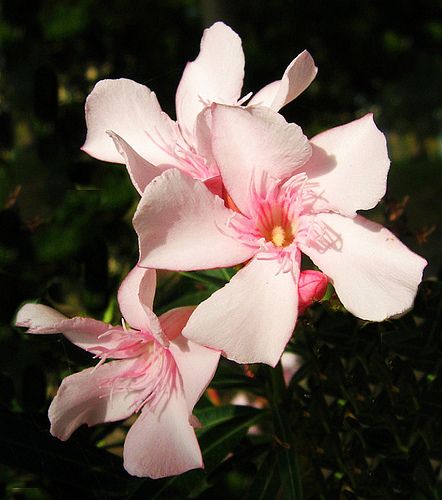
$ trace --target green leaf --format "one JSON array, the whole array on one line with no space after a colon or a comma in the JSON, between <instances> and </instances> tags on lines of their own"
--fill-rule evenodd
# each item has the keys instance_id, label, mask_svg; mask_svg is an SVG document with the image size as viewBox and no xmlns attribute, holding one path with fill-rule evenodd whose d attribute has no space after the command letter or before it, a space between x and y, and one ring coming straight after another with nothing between
<instances>
[{"instance_id":1,"label":"green leaf","mask_svg":"<svg viewBox=\"0 0 442 500\"><path fill-rule=\"evenodd\" d=\"M274 368L267 368L269 375L269 397L271 404L275 437L276 442L279 446L277 453L277 459L283 494L283 499L296 500L300 500L303 498L302 485L296 452L294 448L294 440L290 426L289 416L284 406L284 400L286 391L281 362Z\"/></svg>"},{"instance_id":2,"label":"green leaf","mask_svg":"<svg viewBox=\"0 0 442 500\"><path fill-rule=\"evenodd\" d=\"M296 451L293 446L293 440L286 413L282 408L274 407L273 410L274 424L274 428L278 441L281 445L277 456L278 460L278 465L283 491L283 498L289 500L299 500L303 499L302 486L296 453Z\"/></svg>"},{"instance_id":3,"label":"green leaf","mask_svg":"<svg viewBox=\"0 0 442 500\"><path fill-rule=\"evenodd\" d=\"M146 479L133 480L133 487L131 493L127 496L127 500L144 500L148 498L150 500L164 499L171 500L193 497L211 486L207 483L206 476L202 470L197 469L189 471L180 475L168 478L156 480Z\"/></svg>"},{"instance_id":4,"label":"green leaf","mask_svg":"<svg viewBox=\"0 0 442 500\"><path fill-rule=\"evenodd\" d=\"M197 434L201 435L210 429L214 427L238 418L253 418L258 415L261 415L262 411L252 407L237 405L227 405L225 406L213 406L200 409L195 409L194 414L202 424L202 428L197 430Z\"/></svg>"},{"instance_id":5,"label":"green leaf","mask_svg":"<svg viewBox=\"0 0 442 500\"><path fill-rule=\"evenodd\" d=\"M129 476L125 473L120 459L109 453L99 449L77 436L72 437L68 442L62 442L50 435L47 428L46 415L41 420L22 414L0 410L0 463L32 472L39 476L53 481L59 485L60 490L68 488L73 492L77 493L80 498L90 498L91 493L95 494L97 498L120 497L126 494Z\"/></svg>"},{"instance_id":6,"label":"green leaf","mask_svg":"<svg viewBox=\"0 0 442 500\"><path fill-rule=\"evenodd\" d=\"M186 272L182 271L178 273L181 274L180 275L204 284L210 286L214 286L218 288L223 286L226 282L225 279L210 275L206 273L200 272Z\"/></svg>"},{"instance_id":7,"label":"green leaf","mask_svg":"<svg viewBox=\"0 0 442 500\"><path fill-rule=\"evenodd\" d=\"M278 461L274 451L272 449L267 455L258 470L255 479L251 485L245 498L245 500L273 500L278 497L278 493L281 487L281 483L278 471Z\"/></svg>"},{"instance_id":8,"label":"green leaf","mask_svg":"<svg viewBox=\"0 0 442 500\"><path fill-rule=\"evenodd\" d=\"M197 430L197 433L203 454L206 469L210 470L217 466L248 432L249 428L268 415L268 412L245 406L235 406L231 405L222 407L211 407L195 412L203 427Z\"/></svg>"},{"instance_id":9,"label":"green leaf","mask_svg":"<svg viewBox=\"0 0 442 500\"><path fill-rule=\"evenodd\" d=\"M259 390L264 388L262 382L256 377L246 376L243 366L221 358L220 362L214 378L211 383L211 387L218 389L238 389L256 392L260 392Z\"/></svg>"}]
</instances>

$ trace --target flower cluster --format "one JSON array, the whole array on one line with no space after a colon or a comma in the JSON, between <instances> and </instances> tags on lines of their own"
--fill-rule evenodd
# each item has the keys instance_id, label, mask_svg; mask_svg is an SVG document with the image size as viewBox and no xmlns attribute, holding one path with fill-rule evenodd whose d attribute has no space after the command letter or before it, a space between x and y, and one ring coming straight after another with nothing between
<instances>
[{"instance_id":1,"label":"flower cluster","mask_svg":"<svg viewBox=\"0 0 442 500\"><path fill-rule=\"evenodd\" d=\"M330 281L346 309L363 320L381 321L411 308L426 262L403 245L390 231L362 217L357 211L373 208L385 193L389 161L385 138L375 125L371 114L308 139L298 124L288 123L278 111L304 91L318 73L311 55L305 50L292 61L280 80L272 82L254 95L241 96L245 65L240 38L224 23L216 23L203 34L199 56L186 66L176 94L176 122L162 111L154 93L145 86L126 79L100 81L86 100L87 138L82 150L97 159L125 164L132 182L141 197L133 221L139 242L139 262L121 285L117 298L125 323L116 327L89 318L67 318L45 305L27 304L18 313L17 324L36 334L60 333L99 360L96 366L65 378L49 410L52 434L66 440L80 425L114 421L140 413L127 435L124 448L125 467L131 474L157 478L204 466L193 427L198 424L191 411L214 375L220 354L238 363L278 363L294 330L297 318L314 300L321 300ZM155 269L186 272L233 266L239 269L230 282L196 307L172 309L158 318L152 311L156 282ZM304 253L319 270L300 269Z\"/></svg>"}]
</instances>

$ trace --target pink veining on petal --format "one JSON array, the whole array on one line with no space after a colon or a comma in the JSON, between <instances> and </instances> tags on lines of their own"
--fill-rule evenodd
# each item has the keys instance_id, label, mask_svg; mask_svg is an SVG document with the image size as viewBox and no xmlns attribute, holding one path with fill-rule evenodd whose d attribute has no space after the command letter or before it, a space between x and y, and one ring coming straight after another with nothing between
<instances>
[{"instance_id":1,"label":"pink veining on petal","mask_svg":"<svg viewBox=\"0 0 442 500\"><path fill-rule=\"evenodd\" d=\"M168 349L160 344L149 332L123 328L110 330L98 338L102 338L108 335L120 333L120 341L111 349L103 348L93 357L99 360L96 369L109 359L134 359L134 363L126 370L113 377L109 377L101 386L105 390L105 394L113 394L117 392L139 393L133 404L132 412L137 412L146 404L153 406L163 397L168 397L175 387L177 373L175 361Z\"/></svg>"}]
</instances>

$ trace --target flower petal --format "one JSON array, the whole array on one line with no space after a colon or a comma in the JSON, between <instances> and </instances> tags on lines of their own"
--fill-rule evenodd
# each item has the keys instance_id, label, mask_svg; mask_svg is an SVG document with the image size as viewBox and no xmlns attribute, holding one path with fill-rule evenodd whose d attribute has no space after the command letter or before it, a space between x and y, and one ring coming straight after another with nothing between
<instances>
[{"instance_id":1,"label":"flower petal","mask_svg":"<svg viewBox=\"0 0 442 500\"><path fill-rule=\"evenodd\" d=\"M132 475L142 477L147 476L154 479L179 474L191 469L203 467L202 457L193 427L189 424L189 413L184 395L178 387L167 400L163 399L160 403L152 408L147 405L143 408L141 414L128 432L124 447L124 467Z\"/></svg>"},{"instance_id":2,"label":"flower petal","mask_svg":"<svg viewBox=\"0 0 442 500\"><path fill-rule=\"evenodd\" d=\"M225 234L228 222L233 215L240 217L242 216L225 207L222 200L213 194L199 181L194 180L175 169L170 169L152 181L146 188L134 217L133 224L139 237L140 255L139 265L159 269L182 270L192 270L231 266L246 261L254 254L255 250L243 244L232 235Z\"/></svg>"},{"instance_id":3,"label":"flower petal","mask_svg":"<svg viewBox=\"0 0 442 500\"><path fill-rule=\"evenodd\" d=\"M113 326L103 322L89 318L80 317L68 318L57 311L47 306L40 304L34 304L30 303L25 305L18 311L16 321L17 326L28 328L27 333L42 334L52 334L61 333L73 343L79 347L89 352L96 354L102 353L103 349L112 349L116 347L121 340L122 327L113 327ZM106 335L102 335L108 332L113 332Z\"/></svg>"},{"instance_id":4,"label":"flower petal","mask_svg":"<svg viewBox=\"0 0 442 500\"><path fill-rule=\"evenodd\" d=\"M150 331L153 326L155 330L161 330L158 320L152 311L156 285L156 270L143 268L136 266L129 273L123 281L118 291L118 300L120 311L127 322L134 328L138 330ZM154 324L152 325L152 319Z\"/></svg>"},{"instance_id":5,"label":"flower petal","mask_svg":"<svg viewBox=\"0 0 442 500\"><path fill-rule=\"evenodd\" d=\"M220 352L197 344L179 335L170 343L170 351L174 358L182 380L184 394L187 402L189 414L191 413L195 405L200 398L214 376L220 356Z\"/></svg>"},{"instance_id":6,"label":"flower petal","mask_svg":"<svg viewBox=\"0 0 442 500\"><path fill-rule=\"evenodd\" d=\"M159 319L162 329L164 333L169 340L173 340L180 335L184 327L195 308L195 306L185 306L172 309L161 315Z\"/></svg>"},{"instance_id":7,"label":"flower petal","mask_svg":"<svg viewBox=\"0 0 442 500\"><path fill-rule=\"evenodd\" d=\"M123 392L113 391L110 381L129 370L133 364L134 359L114 361L94 368L89 368L65 378L49 408L49 417L51 424L51 434L65 441L79 427L84 424L91 426L99 423L116 421L129 417L134 411L134 403L138 397L136 392Z\"/></svg>"},{"instance_id":8,"label":"flower petal","mask_svg":"<svg viewBox=\"0 0 442 500\"><path fill-rule=\"evenodd\" d=\"M251 100L249 105L257 105L266 106L278 112L284 106L296 98L309 86L316 76L318 70L311 55L304 49L290 64L285 71L281 80L269 84L259 91Z\"/></svg>"},{"instance_id":9,"label":"flower petal","mask_svg":"<svg viewBox=\"0 0 442 500\"><path fill-rule=\"evenodd\" d=\"M250 100L246 106L263 106L272 109L272 104L276 96L281 85L281 80L277 80L272 82L268 84L255 94Z\"/></svg>"},{"instance_id":10,"label":"flower petal","mask_svg":"<svg viewBox=\"0 0 442 500\"><path fill-rule=\"evenodd\" d=\"M86 101L85 109L87 128L87 137L82 149L90 155L98 159L118 163L125 163L112 140L106 132L110 130L124 138L138 154L154 165L178 165L177 161L168 151L174 148L178 137L178 133L175 123L162 111L154 93L144 86L128 79L104 80L97 83Z\"/></svg>"},{"instance_id":11,"label":"flower petal","mask_svg":"<svg viewBox=\"0 0 442 500\"><path fill-rule=\"evenodd\" d=\"M230 282L197 307L183 331L183 335L195 342L223 351L228 358L241 363L263 362L275 366L293 332L297 317L298 294L296 282L299 271L298 267L291 272L281 272L281 265L276 259L266 260L267 254L258 254L255 258L235 275Z\"/></svg>"},{"instance_id":12,"label":"flower petal","mask_svg":"<svg viewBox=\"0 0 442 500\"><path fill-rule=\"evenodd\" d=\"M312 156L305 166L305 170L311 182L315 185L312 189L317 193L318 198L313 207L315 211L334 209L343 215L354 216L359 209L369 209L375 206L385 193L387 176L390 163L384 134L375 125L372 114L368 114L363 117L347 124L331 129L318 135L310 140L313 146Z\"/></svg>"},{"instance_id":13,"label":"flower petal","mask_svg":"<svg viewBox=\"0 0 442 500\"><path fill-rule=\"evenodd\" d=\"M307 254L322 271L330 277L341 301L350 312L364 320L381 321L387 318L404 312L411 308L426 262L423 258L412 252L389 231L378 224L357 215L354 219L331 213L329 214L319 214L316 218L331 237L329 244L325 241L314 242L310 245L300 244L302 251Z\"/></svg>"},{"instance_id":14,"label":"flower petal","mask_svg":"<svg viewBox=\"0 0 442 500\"><path fill-rule=\"evenodd\" d=\"M235 203L244 214L249 214L249 196L252 179L259 181L264 172L276 179L284 179L290 176L310 158L311 148L307 139L300 128L293 123L289 124L281 115L265 107L252 107L244 108L219 105L212 105L212 150L219 167L226 188Z\"/></svg>"},{"instance_id":15,"label":"flower petal","mask_svg":"<svg viewBox=\"0 0 442 500\"><path fill-rule=\"evenodd\" d=\"M194 61L187 64L177 90L176 97L176 107L177 119L184 137L190 145L196 146L194 138L195 132L195 124L197 116L202 109L213 102L217 102L229 104L236 104L240 96L244 74L244 55L242 50L241 41L237 34L222 22L217 22L204 31L199 55Z\"/></svg>"},{"instance_id":16,"label":"flower petal","mask_svg":"<svg viewBox=\"0 0 442 500\"><path fill-rule=\"evenodd\" d=\"M212 118L211 107L206 107L197 116L195 127L196 143L197 152L204 157L213 170L218 170L212 151Z\"/></svg>"},{"instance_id":17,"label":"flower petal","mask_svg":"<svg viewBox=\"0 0 442 500\"><path fill-rule=\"evenodd\" d=\"M61 332L53 327L68 319L66 316L52 308L41 304L28 303L21 307L16 316L16 326L28 328L27 333L59 333ZM100 322L100 326L105 324ZM104 325L108 328L109 328L109 325Z\"/></svg>"},{"instance_id":18,"label":"flower petal","mask_svg":"<svg viewBox=\"0 0 442 500\"><path fill-rule=\"evenodd\" d=\"M142 194L145 188L151 181L154 178L162 173L164 169L153 165L136 153L131 146L128 145L122 138L112 131L107 131L108 135L113 139L116 148L120 155L122 156L132 182L139 194Z\"/></svg>"}]
</instances>

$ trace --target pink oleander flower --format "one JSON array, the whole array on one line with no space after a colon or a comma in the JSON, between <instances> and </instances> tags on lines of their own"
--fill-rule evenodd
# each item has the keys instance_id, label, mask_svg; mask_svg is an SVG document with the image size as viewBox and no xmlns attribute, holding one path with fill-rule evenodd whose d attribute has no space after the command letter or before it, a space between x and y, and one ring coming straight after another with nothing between
<instances>
[{"instance_id":1,"label":"pink oleander flower","mask_svg":"<svg viewBox=\"0 0 442 500\"><path fill-rule=\"evenodd\" d=\"M93 354L99 361L97 365L65 378L49 408L52 435L66 441L79 426L122 420L140 411L139 417L128 432L124 446L124 465L129 474L154 478L178 474L194 468L203 467L202 457L192 424L197 421L192 415L193 408L213 376L219 359L219 352L198 345L184 338L181 332L193 308L186 307L174 309L157 318L151 309L156 286L155 271L135 268L122 283L118 295L121 312L131 327L114 326L89 318L77 317L70 319L50 307L38 304L27 304L18 311L16 325L28 328L28 333L41 334L63 333L72 343Z\"/></svg>"},{"instance_id":2,"label":"pink oleander flower","mask_svg":"<svg viewBox=\"0 0 442 500\"><path fill-rule=\"evenodd\" d=\"M363 319L377 321L402 313L411 307L426 261L409 250L387 229L358 215L356 210L373 208L385 193L389 160L384 135L376 128L371 114L347 124L322 133L308 141L298 126L286 122L282 116L265 107L244 108L215 105L204 112L212 115L212 152L219 167L226 192L224 200L213 194L201 183L173 169L156 178L145 190L134 218L134 226L139 236L140 266L174 270L197 270L245 264L230 282L197 307L182 334L197 342L223 351L228 358L244 363L261 362L276 364L293 332L298 312L298 293L301 252L305 253L332 282L341 301L350 312Z\"/></svg>"},{"instance_id":3,"label":"pink oleander flower","mask_svg":"<svg viewBox=\"0 0 442 500\"><path fill-rule=\"evenodd\" d=\"M250 94L240 99L244 75L244 56L239 36L223 23L218 22L204 31L199 55L194 61L187 64L176 93L176 122L163 112L154 93L146 87L127 79L99 81L86 101L87 139L82 149L94 158L117 163L125 163L134 186L141 194L149 182L168 168L175 167L195 178L206 182L213 192L220 193L219 170L210 151L210 125L201 114L202 109L214 102L239 106L250 98ZM310 85L317 72L313 59L305 50L293 60L284 73L282 79L267 85L251 99L250 104L267 106L276 111L294 99Z\"/></svg>"}]
</instances>

